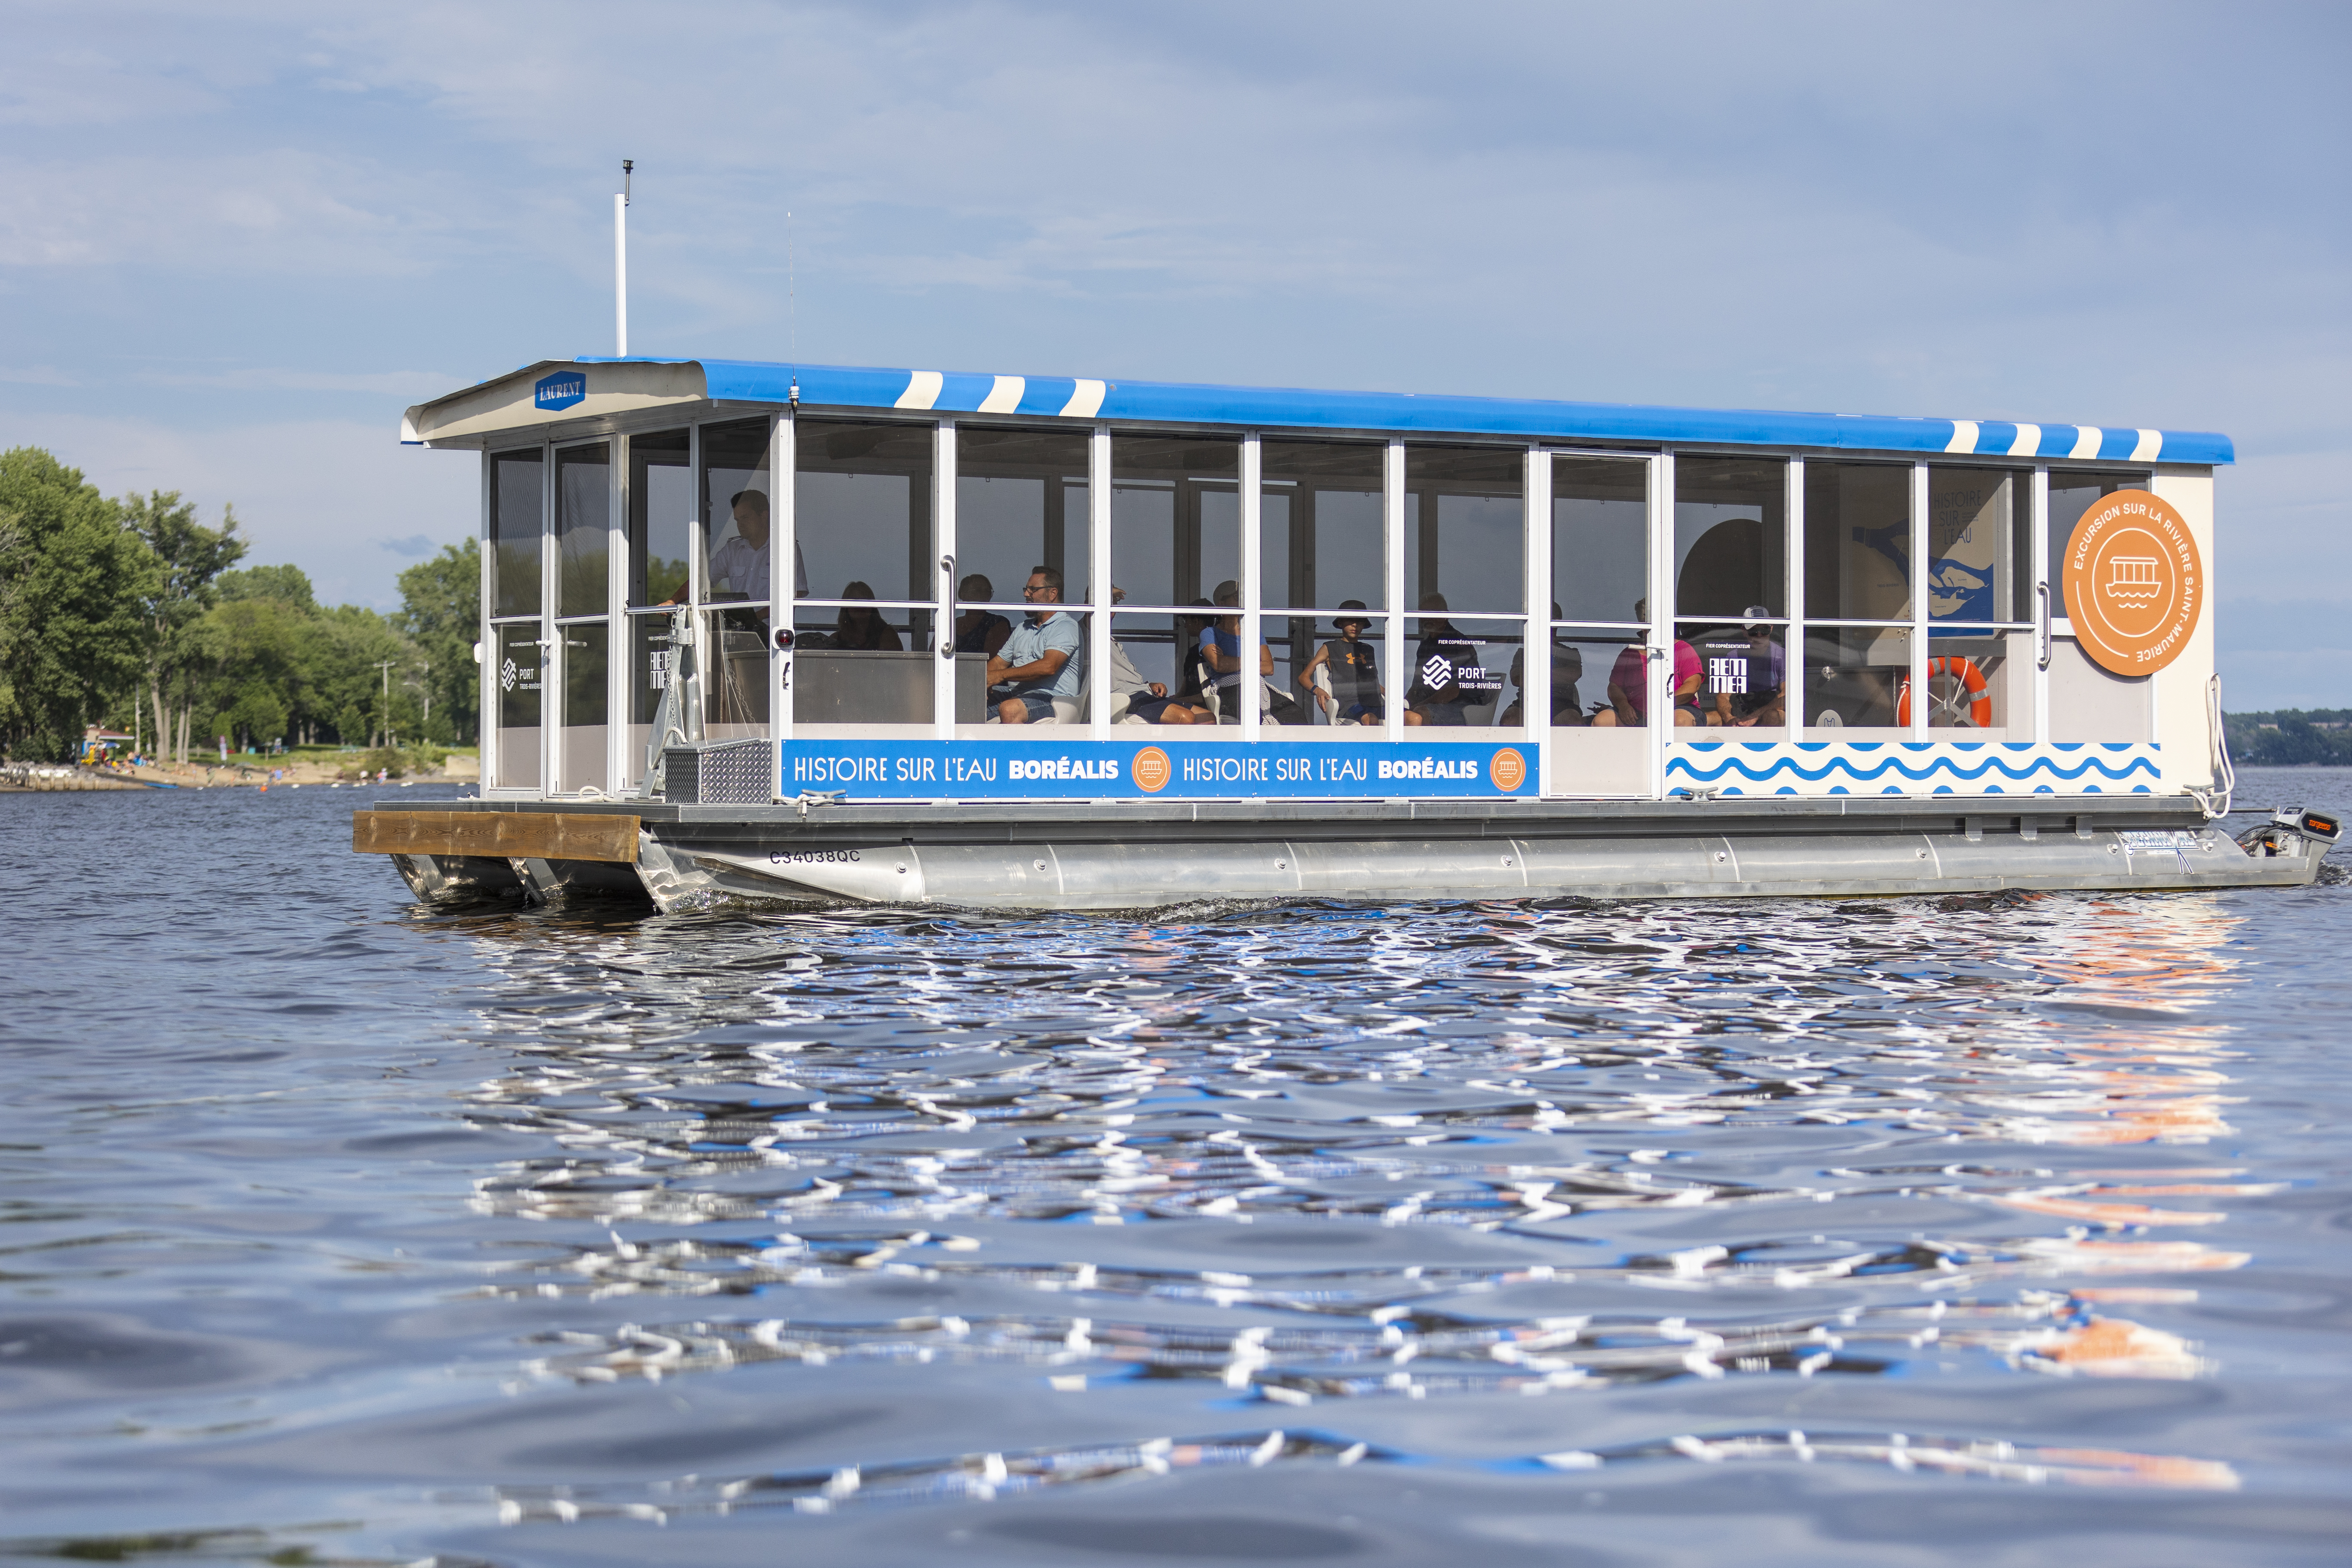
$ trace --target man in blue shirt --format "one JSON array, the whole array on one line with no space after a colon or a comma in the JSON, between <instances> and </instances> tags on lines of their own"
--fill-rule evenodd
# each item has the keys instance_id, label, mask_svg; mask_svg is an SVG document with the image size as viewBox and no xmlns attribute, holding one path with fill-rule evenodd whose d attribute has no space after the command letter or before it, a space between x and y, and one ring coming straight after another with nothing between
<instances>
[{"instance_id":1,"label":"man in blue shirt","mask_svg":"<svg viewBox=\"0 0 2352 1568\"><path fill-rule=\"evenodd\" d=\"M1034 568L1024 589L1024 601L1034 607L987 663L986 681L1000 721L1009 724L1054 721L1054 700L1075 700L1084 679L1083 633L1076 619L1053 607L1061 603L1063 581L1060 572L1044 565Z\"/></svg>"}]
</instances>

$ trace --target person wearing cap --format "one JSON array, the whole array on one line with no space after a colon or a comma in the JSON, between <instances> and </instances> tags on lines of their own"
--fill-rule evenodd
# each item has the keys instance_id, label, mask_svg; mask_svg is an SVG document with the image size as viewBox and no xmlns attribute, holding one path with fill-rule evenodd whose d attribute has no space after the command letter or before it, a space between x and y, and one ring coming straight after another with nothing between
<instances>
[{"instance_id":1,"label":"person wearing cap","mask_svg":"<svg viewBox=\"0 0 2352 1568\"><path fill-rule=\"evenodd\" d=\"M1361 638L1370 623L1361 600L1344 600L1333 623L1339 637L1321 645L1297 679L1300 687L1322 700L1320 693L1314 693L1313 675L1318 668L1328 668L1330 689L1329 721L1333 723L1375 724L1385 721L1384 689L1379 679L1375 649Z\"/></svg>"},{"instance_id":2,"label":"person wearing cap","mask_svg":"<svg viewBox=\"0 0 2352 1568\"><path fill-rule=\"evenodd\" d=\"M1732 690L1733 680L1721 681L1706 722L1716 725L1743 727L1778 727L1786 723L1785 655L1782 646L1773 638L1773 626L1763 622L1771 615L1767 605L1749 605L1742 614L1748 647L1738 682L1745 690Z\"/></svg>"}]
</instances>

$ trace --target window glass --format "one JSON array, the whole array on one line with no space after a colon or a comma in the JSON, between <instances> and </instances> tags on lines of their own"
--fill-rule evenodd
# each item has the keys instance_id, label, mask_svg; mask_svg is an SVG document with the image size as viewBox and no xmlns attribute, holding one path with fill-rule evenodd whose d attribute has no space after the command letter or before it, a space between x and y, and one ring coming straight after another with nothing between
<instances>
[{"instance_id":1,"label":"window glass","mask_svg":"<svg viewBox=\"0 0 2352 1568\"><path fill-rule=\"evenodd\" d=\"M557 496L556 523L560 552L558 615L567 616L603 615L608 610L611 500L611 468L608 444L602 443L560 449L556 454Z\"/></svg>"},{"instance_id":2,"label":"window glass","mask_svg":"<svg viewBox=\"0 0 2352 1568\"><path fill-rule=\"evenodd\" d=\"M1265 621L1270 640L1280 627L1286 635L1288 647L1276 644L1277 684L1300 702L1307 722L1346 726L1385 723L1385 701L1390 687L1385 669L1385 616L1342 610L1328 619L1288 617Z\"/></svg>"},{"instance_id":3,"label":"window glass","mask_svg":"<svg viewBox=\"0 0 2352 1568\"><path fill-rule=\"evenodd\" d=\"M1552 638L1552 705L1554 727L1641 726L1645 723L1646 699L1644 647L1647 632L1634 629L1571 626L1556 629Z\"/></svg>"},{"instance_id":4,"label":"window glass","mask_svg":"<svg viewBox=\"0 0 2352 1568\"><path fill-rule=\"evenodd\" d=\"M490 519L493 616L538 616L541 602L541 560L544 525L542 504L543 459L538 449L498 454L493 459Z\"/></svg>"},{"instance_id":5,"label":"window glass","mask_svg":"<svg viewBox=\"0 0 2352 1568\"><path fill-rule=\"evenodd\" d=\"M985 652L983 641L1002 630L986 618L990 612L1010 622L1023 605L1022 588L1033 568L1044 564L1064 574L1066 597L1079 601L1087 597L1088 500L1088 437L1081 433L961 427L957 430L956 530L960 603L993 604L997 611L959 616L957 646L965 652Z\"/></svg>"},{"instance_id":6,"label":"window glass","mask_svg":"<svg viewBox=\"0 0 2352 1568\"><path fill-rule=\"evenodd\" d=\"M1406 455L1406 570L1408 603L1419 610L1433 595L1443 599L1449 615L1517 613L1524 609L1524 554L1521 531L1524 510L1524 453L1507 448L1409 447Z\"/></svg>"},{"instance_id":7,"label":"window glass","mask_svg":"<svg viewBox=\"0 0 2352 1568\"><path fill-rule=\"evenodd\" d=\"M701 433L702 476L701 497L706 547L703 581L705 601L767 601L771 590L769 542L772 527L769 424L765 418L703 426Z\"/></svg>"},{"instance_id":8,"label":"window glass","mask_svg":"<svg viewBox=\"0 0 2352 1568\"><path fill-rule=\"evenodd\" d=\"M1972 635L1934 635L1929 647L1927 723L1931 729L2001 729L2025 724L2031 703L2035 634L2029 630L1983 630ZM1910 717L1898 683L1898 721L1907 721Z\"/></svg>"},{"instance_id":9,"label":"window glass","mask_svg":"<svg viewBox=\"0 0 2352 1568\"><path fill-rule=\"evenodd\" d=\"M689 433L682 429L631 437L628 445L630 465L629 504L630 563L628 602L633 605L649 605L681 601L687 594L693 515L693 488L689 467Z\"/></svg>"},{"instance_id":10,"label":"window glass","mask_svg":"<svg viewBox=\"0 0 2352 1568\"><path fill-rule=\"evenodd\" d=\"M1909 621L1911 615L1911 471L1907 465L1817 461L1805 467L1805 615L1810 620Z\"/></svg>"},{"instance_id":11,"label":"window glass","mask_svg":"<svg viewBox=\"0 0 2352 1568\"><path fill-rule=\"evenodd\" d=\"M2020 521L2024 519L2023 490L2026 475L2014 470L1934 466L1929 470L1928 579L1929 619L1934 622L1986 626L2021 618L2015 567L2031 555L2018 549Z\"/></svg>"},{"instance_id":12,"label":"window glass","mask_svg":"<svg viewBox=\"0 0 2352 1568\"><path fill-rule=\"evenodd\" d=\"M1911 641L1909 626L1858 627L1809 626L1805 643L1804 678L1806 721L1813 728L1895 728L1902 687L1908 681Z\"/></svg>"},{"instance_id":13,"label":"window glass","mask_svg":"<svg viewBox=\"0 0 2352 1568\"><path fill-rule=\"evenodd\" d=\"M796 426L795 530L808 577L810 595L820 600L856 597L929 601L936 598L938 565L933 552L931 509L933 428L927 425L801 420ZM852 583L864 585L858 595L848 592Z\"/></svg>"},{"instance_id":14,"label":"window glass","mask_svg":"<svg viewBox=\"0 0 2352 1568\"><path fill-rule=\"evenodd\" d=\"M509 788L536 788L540 784L543 651L537 623L502 625L496 628L496 707L499 733L497 753L497 785Z\"/></svg>"},{"instance_id":15,"label":"window glass","mask_svg":"<svg viewBox=\"0 0 2352 1568\"><path fill-rule=\"evenodd\" d=\"M602 623L582 623L562 626L562 732L560 787L572 793L586 787L609 790L607 748L607 668L608 626Z\"/></svg>"},{"instance_id":16,"label":"window glass","mask_svg":"<svg viewBox=\"0 0 2352 1568\"><path fill-rule=\"evenodd\" d=\"M1703 723L1727 728L1779 729L1787 724L1787 627L1770 623L1752 623L1736 626L1716 626L1682 632L1697 658L1700 673L1696 702Z\"/></svg>"},{"instance_id":17,"label":"window glass","mask_svg":"<svg viewBox=\"0 0 2352 1568\"><path fill-rule=\"evenodd\" d=\"M709 739L733 739L764 735L769 728L769 636L763 610L721 607L702 616L702 645L694 650L703 682L705 731Z\"/></svg>"},{"instance_id":18,"label":"window glass","mask_svg":"<svg viewBox=\"0 0 2352 1568\"><path fill-rule=\"evenodd\" d=\"M1786 464L1777 460L1693 457L1676 459L1675 472L1675 615L1735 626L1759 613L1774 617L1786 616Z\"/></svg>"},{"instance_id":19,"label":"window glass","mask_svg":"<svg viewBox=\"0 0 2352 1568\"><path fill-rule=\"evenodd\" d=\"M1553 617L1604 622L1634 620L1634 604L1647 593L1647 462L1562 457L1553 458L1552 543L1552 596L1558 605Z\"/></svg>"},{"instance_id":20,"label":"window glass","mask_svg":"<svg viewBox=\"0 0 2352 1568\"><path fill-rule=\"evenodd\" d=\"M1239 579L1238 442L1205 438L1118 436L1113 439L1111 521L1114 583L1132 604L1173 606L1213 596L1220 586Z\"/></svg>"},{"instance_id":21,"label":"window glass","mask_svg":"<svg viewBox=\"0 0 2352 1568\"><path fill-rule=\"evenodd\" d=\"M1385 582L1382 447L1371 444L1266 440L1262 443L1261 565L1264 605L1330 610L1349 600L1381 609Z\"/></svg>"},{"instance_id":22,"label":"window glass","mask_svg":"<svg viewBox=\"0 0 2352 1568\"><path fill-rule=\"evenodd\" d=\"M2048 535L2048 577L2052 596L2052 615L2063 618L2069 615L2063 599L2063 559L2075 525L2100 498L2123 489L2145 488L2148 476L2136 472L2052 471L2049 480Z\"/></svg>"},{"instance_id":23,"label":"window glass","mask_svg":"<svg viewBox=\"0 0 2352 1568\"><path fill-rule=\"evenodd\" d=\"M1522 623L1458 616L1442 605L1444 595L1423 595L1423 612L1408 622L1411 668L1404 673L1405 701L1408 726L1444 728L1496 724L1504 703L1509 665L1519 646Z\"/></svg>"}]
</instances>

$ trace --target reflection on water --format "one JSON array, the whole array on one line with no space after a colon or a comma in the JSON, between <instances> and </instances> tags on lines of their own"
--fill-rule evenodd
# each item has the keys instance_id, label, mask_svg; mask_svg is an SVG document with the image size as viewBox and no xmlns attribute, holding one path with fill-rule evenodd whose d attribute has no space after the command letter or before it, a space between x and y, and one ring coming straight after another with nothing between
<instances>
[{"instance_id":1,"label":"reflection on water","mask_svg":"<svg viewBox=\"0 0 2352 1568\"><path fill-rule=\"evenodd\" d=\"M1205 1508L1265 1528L1196 1539L1200 1559L1402 1552L1408 1536L1515 1562L1482 1520L1573 1505L1587 1529L1663 1485L1708 1496L1739 1473L1875 1475L1893 1487L2296 1491L2327 1464L2248 1428L2238 1381L2343 1368L2345 1344L2304 1337L2291 1354L2239 1327L2343 1264L2276 1228L2315 1194L2280 1102L2342 1098L2287 1064L2299 1025L2263 945L2287 918L2323 921L2337 893L1672 906L1246 907L1147 922L886 913L633 919L604 910L415 910L366 866L251 955L278 1012L333 998L329 975L383 971L344 1049L226 1002L260 1060L170 1022L145 1072L45 1048L8 1138L70 1168L18 1206L0 1348L11 1444L45 1446L18 1494L63 1499L124 1462L153 1466L152 1536L98 1538L70 1501L30 1510L14 1550L141 1554L629 1558L630 1528L918 1529L932 1535L811 1535L819 1552L921 1561L948 1530L971 1552L1112 1560L1148 1549L1083 1521ZM298 1304L278 1328L224 1305L253 1296ZM1652 1547L1702 1529L1652 1501ZM1317 1499L1312 1528L1266 1510L1275 1496ZM173 959L184 984L221 956L193 943ZM1405 1486L1456 1489L1407 1510Z\"/></svg>"}]
</instances>

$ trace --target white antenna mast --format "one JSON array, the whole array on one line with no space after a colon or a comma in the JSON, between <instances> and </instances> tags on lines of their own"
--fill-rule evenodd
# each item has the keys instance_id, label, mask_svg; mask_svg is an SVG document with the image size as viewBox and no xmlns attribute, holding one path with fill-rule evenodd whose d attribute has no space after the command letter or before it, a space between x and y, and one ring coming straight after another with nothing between
<instances>
[{"instance_id":1,"label":"white antenna mast","mask_svg":"<svg viewBox=\"0 0 2352 1568\"><path fill-rule=\"evenodd\" d=\"M628 353L626 237L626 211L629 205L633 160L624 159L624 192L615 195L614 202L616 357L626 357Z\"/></svg>"}]
</instances>

